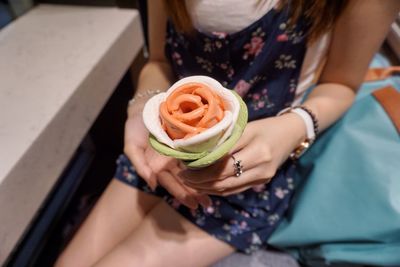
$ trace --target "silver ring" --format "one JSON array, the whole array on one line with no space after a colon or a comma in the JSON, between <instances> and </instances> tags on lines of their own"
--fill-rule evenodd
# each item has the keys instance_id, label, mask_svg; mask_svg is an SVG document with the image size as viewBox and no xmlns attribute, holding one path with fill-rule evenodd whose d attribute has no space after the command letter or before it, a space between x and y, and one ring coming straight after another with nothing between
<instances>
[{"instance_id":1,"label":"silver ring","mask_svg":"<svg viewBox=\"0 0 400 267\"><path fill-rule=\"evenodd\" d=\"M234 156L232 154L231 156L234 161L233 165L235 170L235 176L238 177L243 173L243 165L241 164L241 160L236 160Z\"/></svg>"}]
</instances>

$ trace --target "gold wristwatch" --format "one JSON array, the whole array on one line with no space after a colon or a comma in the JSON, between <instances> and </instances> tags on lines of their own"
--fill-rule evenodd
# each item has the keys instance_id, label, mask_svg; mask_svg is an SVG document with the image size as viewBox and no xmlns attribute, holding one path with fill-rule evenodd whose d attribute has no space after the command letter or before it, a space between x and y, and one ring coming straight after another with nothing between
<instances>
[{"instance_id":1,"label":"gold wristwatch","mask_svg":"<svg viewBox=\"0 0 400 267\"><path fill-rule=\"evenodd\" d=\"M318 122L315 115L311 110L304 106L296 106L294 107L289 107L284 109L276 115L279 116L288 113L294 113L300 116L305 123L306 129L307 138L291 153L289 157L293 160L297 160L300 156L304 154L307 149L311 146L315 139L319 131Z\"/></svg>"}]
</instances>

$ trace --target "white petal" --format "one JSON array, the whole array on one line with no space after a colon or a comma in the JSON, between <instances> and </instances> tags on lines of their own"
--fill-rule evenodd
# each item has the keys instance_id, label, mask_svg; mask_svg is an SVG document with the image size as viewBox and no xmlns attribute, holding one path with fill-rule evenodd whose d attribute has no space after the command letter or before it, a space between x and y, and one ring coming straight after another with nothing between
<instances>
[{"instance_id":1,"label":"white petal","mask_svg":"<svg viewBox=\"0 0 400 267\"><path fill-rule=\"evenodd\" d=\"M220 139L228 128L232 123L232 113L229 111L225 111L224 116L222 120L212 127L198 134L186 139L176 139L173 141L176 148L186 151L191 152L201 152L206 150L211 151L216 147Z\"/></svg>"},{"instance_id":2,"label":"white petal","mask_svg":"<svg viewBox=\"0 0 400 267\"><path fill-rule=\"evenodd\" d=\"M159 113L160 108L160 104L166 99L166 93L161 93L154 96L147 101L144 107L142 115L144 123L149 132L160 142L165 144L171 147L171 148L175 148L173 141L164 130L161 124Z\"/></svg>"}]
</instances>

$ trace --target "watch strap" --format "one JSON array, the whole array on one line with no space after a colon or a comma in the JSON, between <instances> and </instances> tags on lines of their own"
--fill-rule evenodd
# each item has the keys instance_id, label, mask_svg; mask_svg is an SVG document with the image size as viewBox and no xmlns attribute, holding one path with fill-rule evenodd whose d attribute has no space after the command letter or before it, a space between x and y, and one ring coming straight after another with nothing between
<instances>
[{"instance_id":1,"label":"watch strap","mask_svg":"<svg viewBox=\"0 0 400 267\"><path fill-rule=\"evenodd\" d=\"M304 122L306 129L307 139L310 140L315 140L316 134L314 130L314 123L312 118L308 112L299 107L295 107L297 108L294 108L290 111L300 116Z\"/></svg>"}]
</instances>

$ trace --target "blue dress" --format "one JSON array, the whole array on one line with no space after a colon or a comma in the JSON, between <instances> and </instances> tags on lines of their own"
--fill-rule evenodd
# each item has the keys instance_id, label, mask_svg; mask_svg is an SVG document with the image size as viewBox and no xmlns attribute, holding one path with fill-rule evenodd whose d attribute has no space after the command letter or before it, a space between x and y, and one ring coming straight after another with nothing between
<instances>
[{"instance_id":1,"label":"blue dress","mask_svg":"<svg viewBox=\"0 0 400 267\"><path fill-rule=\"evenodd\" d=\"M197 31L193 34L188 35L177 32L170 21L167 26L167 35L165 51L177 79L192 75L206 75L214 78L220 82L226 87L236 90L244 99L248 108L250 121L272 116L292 103L306 49L306 39L307 25L302 19L291 28L288 23L289 17L286 9L279 11L272 9L261 18L244 29L233 34L218 33L208 34ZM277 226L288 207L294 188L294 163L287 161L279 169L269 184L256 186L246 191L226 197L212 196L213 206L206 209L200 207L195 210L190 209L180 203L164 189L159 187L153 192L142 178L138 176L128 158L122 154L117 161L116 179L144 191L162 198L176 210L187 219L211 235L230 244L240 252L249 253L266 246L268 238Z\"/></svg>"}]
</instances>

